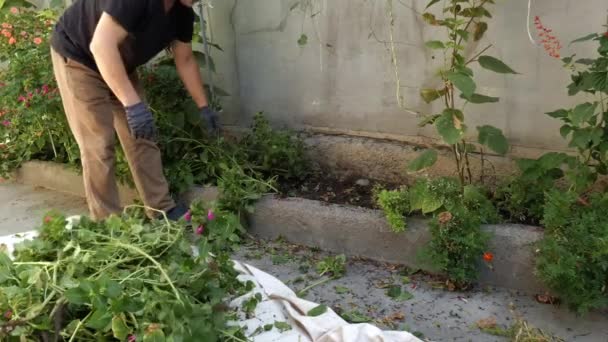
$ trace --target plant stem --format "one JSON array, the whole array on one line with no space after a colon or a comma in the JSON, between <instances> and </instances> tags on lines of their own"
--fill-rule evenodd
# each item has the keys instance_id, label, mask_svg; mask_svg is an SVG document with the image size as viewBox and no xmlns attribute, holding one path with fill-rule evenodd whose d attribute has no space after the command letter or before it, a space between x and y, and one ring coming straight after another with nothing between
<instances>
[{"instance_id":1,"label":"plant stem","mask_svg":"<svg viewBox=\"0 0 608 342\"><path fill-rule=\"evenodd\" d=\"M147 253L141 249L135 246L116 241L112 243L106 244L104 245L111 245L131 250L145 257L153 263L161 273L172 289L175 295L177 300L183 305L184 304L178 291L174 285L171 279L163 268L162 265ZM166 215L165 218L166 220Z\"/></svg>"},{"instance_id":2,"label":"plant stem","mask_svg":"<svg viewBox=\"0 0 608 342\"><path fill-rule=\"evenodd\" d=\"M312 284L299 291L298 292L298 296L304 295L307 292L311 289L315 287L336 279L335 277L329 277L331 278L327 278Z\"/></svg>"},{"instance_id":3,"label":"plant stem","mask_svg":"<svg viewBox=\"0 0 608 342\"><path fill-rule=\"evenodd\" d=\"M467 65L473 62L480 56L494 45L490 44L485 48L483 49L477 54L464 64Z\"/></svg>"},{"instance_id":4,"label":"plant stem","mask_svg":"<svg viewBox=\"0 0 608 342\"><path fill-rule=\"evenodd\" d=\"M92 312L92 310L83 320L79 321L73 333L68 342L70 342L74 341L75 338L77 333L80 329L80 328L85 321L91 316Z\"/></svg>"}]
</instances>

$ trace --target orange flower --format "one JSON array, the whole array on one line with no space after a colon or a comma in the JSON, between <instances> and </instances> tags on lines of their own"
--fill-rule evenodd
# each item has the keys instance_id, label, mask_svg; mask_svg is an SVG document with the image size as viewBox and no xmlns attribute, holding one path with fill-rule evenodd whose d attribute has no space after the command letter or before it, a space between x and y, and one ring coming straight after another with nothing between
<instances>
[{"instance_id":1,"label":"orange flower","mask_svg":"<svg viewBox=\"0 0 608 342\"><path fill-rule=\"evenodd\" d=\"M13 28L11 24L7 23L2 23L2 28L7 29L11 29Z\"/></svg>"},{"instance_id":2,"label":"orange flower","mask_svg":"<svg viewBox=\"0 0 608 342\"><path fill-rule=\"evenodd\" d=\"M485 252L483 256L484 261L488 262L488 263L493 261L494 256L493 255L491 252Z\"/></svg>"},{"instance_id":3,"label":"orange flower","mask_svg":"<svg viewBox=\"0 0 608 342\"><path fill-rule=\"evenodd\" d=\"M17 42L15 38L13 37L12 36L9 40L9 45L13 45Z\"/></svg>"},{"instance_id":4,"label":"orange flower","mask_svg":"<svg viewBox=\"0 0 608 342\"><path fill-rule=\"evenodd\" d=\"M38 37L34 38L33 42L37 45L40 45L42 42L42 38Z\"/></svg>"}]
</instances>

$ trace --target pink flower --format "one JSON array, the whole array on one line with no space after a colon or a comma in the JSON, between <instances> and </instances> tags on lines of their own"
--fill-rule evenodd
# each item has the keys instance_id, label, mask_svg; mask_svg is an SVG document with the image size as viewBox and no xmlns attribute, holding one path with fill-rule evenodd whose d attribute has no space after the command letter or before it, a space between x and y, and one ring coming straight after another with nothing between
<instances>
[{"instance_id":1,"label":"pink flower","mask_svg":"<svg viewBox=\"0 0 608 342\"><path fill-rule=\"evenodd\" d=\"M207 217L209 221L213 221L215 218L214 212L210 209L208 212L208 213Z\"/></svg>"},{"instance_id":2,"label":"pink flower","mask_svg":"<svg viewBox=\"0 0 608 342\"><path fill-rule=\"evenodd\" d=\"M2 123L2 125L6 127L10 126L10 121L6 120L5 119Z\"/></svg>"},{"instance_id":3,"label":"pink flower","mask_svg":"<svg viewBox=\"0 0 608 342\"><path fill-rule=\"evenodd\" d=\"M48 94L50 90L49 91L49 86L45 84L44 84L41 89L42 89L42 91L43 95L44 95Z\"/></svg>"},{"instance_id":4,"label":"pink flower","mask_svg":"<svg viewBox=\"0 0 608 342\"><path fill-rule=\"evenodd\" d=\"M11 29L14 27L11 24L7 23L2 23L2 25L1 25L3 29Z\"/></svg>"},{"instance_id":5,"label":"pink flower","mask_svg":"<svg viewBox=\"0 0 608 342\"><path fill-rule=\"evenodd\" d=\"M10 11L11 13L16 15L17 13L18 15L19 11L17 7L11 7Z\"/></svg>"},{"instance_id":6,"label":"pink flower","mask_svg":"<svg viewBox=\"0 0 608 342\"><path fill-rule=\"evenodd\" d=\"M18 102L25 102L26 100L26 98L22 95L21 94L18 98Z\"/></svg>"},{"instance_id":7,"label":"pink flower","mask_svg":"<svg viewBox=\"0 0 608 342\"><path fill-rule=\"evenodd\" d=\"M26 37L28 35L26 31L21 31L20 34L22 37Z\"/></svg>"},{"instance_id":8,"label":"pink flower","mask_svg":"<svg viewBox=\"0 0 608 342\"><path fill-rule=\"evenodd\" d=\"M198 235L202 235L204 232L204 227L205 226L201 225L196 229L196 234Z\"/></svg>"},{"instance_id":9,"label":"pink flower","mask_svg":"<svg viewBox=\"0 0 608 342\"><path fill-rule=\"evenodd\" d=\"M188 210L184 216L184 217L187 222L190 222L192 219L192 214L190 210Z\"/></svg>"},{"instance_id":10,"label":"pink flower","mask_svg":"<svg viewBox=\"0 0 608 342\"><path fill-rule=\"evenodd\" d=\"M5 315L3 315L5 319L10 320L11 320L13 314L11 310L7 310L4 314Z\"/></svg>"},{"instance_id":11,"label":"pink flower","mask_svg":"<svg viewBox=\"0 0 608 342\"><path fill-rule=\"evenodd\" d=\"M9 45L13 45L17 42L15 38L13 37L12 36L9 40Z\"/></svg>"},{"instance_id":12,"label":"pink flower","mask_svg":"<svg viewBox=\"0 0 608 342\"><path fill-rule=\"evenodd\" d=\"M136 336L134 335L129 335L127 339L128 342L135 342L136 340Z\"/></svg>"},{"instance_id":13,"label":"pink flower","mask_svg":"<svg viewBox=\"0 0 608 342\"><path fill-rule=\"evenodd\" d=\"M39 45L43 42L42 38L38 37L34 38L33 42L37 45Z\"/></svg>"},{"instance_id":14,"label":"pink flower","mask_svg":"<svg viewBox=\"0 0 608 342\"><path fill-rule=\"evenodd\" d=\"M48 216L47 215L44 219L44 223L50 223L52 221L52 217Z\"/></svg>"}]
</instances>

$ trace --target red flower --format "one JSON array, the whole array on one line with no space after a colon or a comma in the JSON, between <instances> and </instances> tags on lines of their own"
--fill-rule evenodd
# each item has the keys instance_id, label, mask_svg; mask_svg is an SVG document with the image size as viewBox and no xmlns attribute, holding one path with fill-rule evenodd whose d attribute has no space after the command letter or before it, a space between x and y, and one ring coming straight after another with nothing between
<instances>
[{"instance_id":1,"label":"red flower","mask_svg":"<svg viewBox=\"0 0 608 342\"><path fill-rule=\"evenodd\" d=\"M11 320L13 314L11 310L9 310L5 312L3 316L6 320Z\"/></svg>"},{"instance_id":2,"label":"red flower","mask_svg":"<svg viewBox=\"0 0 608 342\"><path fill-rule=\"evenodd\" d=\"M491 252L485 252L483 256L484 261L488 262L488 263L493 261L494 256L493 255Z\"/></svg>"},{"instance_id":3,"label":"red flower","mask_svg":"<svg viewBox=\"0 0 608 342\"><path fill-rule=\"evenodd\" d=\"M538 30L538 36L543 39L540 40L543 45L544 49L548 52L549 56L560 59L560 52L562 45L556 36L550 34L552 30L544 26L541 21L540 17L536 16L534 21L536 29Z\"/></svg>"},{"instance_id":4,"label":"red flower","mask_svg":"<svg viewBox=\"0 0 608 342\"><path fill-rule=\"evenodd\" d=\"M42 38L38 37L36 37L37 38L34 38L33 42L35 43L33 44L39 45L43 42Z\"/></svg>"},{"instance_id":5,"label":"red flower","mask_svg":"<svg viewBox=\"0 0 608 342\"><path fill-rule=\"evenodd\" d=\"M47 215L44 219L45 224L46 223L50 223L52 221L52 217L48 216Z\"/></svg>"}]
</instances>

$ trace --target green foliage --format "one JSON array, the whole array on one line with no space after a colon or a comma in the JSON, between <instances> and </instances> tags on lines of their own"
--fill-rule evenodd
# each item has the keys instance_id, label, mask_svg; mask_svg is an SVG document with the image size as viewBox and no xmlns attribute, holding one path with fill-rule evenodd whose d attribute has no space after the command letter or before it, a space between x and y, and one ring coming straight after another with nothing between
<instances>
[{"instance_id":1,"label":"green foliage","mask_svg":"<svg viewBox=\"0 0 608 342\"><path fill-rule=\"evenodd\" d=\"M279 131L273 130L265 116L260 112L255 115L253 125L250 132L243 140L241 144L246 151L248 161L259 169L267 176L274 175L284 179L304 179L309 173L309 164L304 143L301 139L296 138L293 134L288 131Z\"/></svg>"},{"instance_id":2,"label":"green foliage","mask_svg":"<svg viewBox=\"0 0 608 342\"><path fill-rule=\"evenodd\" d=\"M423 170L430 167L436 163L438 156L437 151L431 149L426 151L421 154L413 161L408 165L408 170L415 172Z\"/></svg>"},{"instance_id":3,"label":"green foliage","mask_svg":"<svg viewBox=\"0 0 608 342\"><path fill-rule=\"evenodd\" d=\"M375 193L376 202L380 208L384 211L389 224L395 232L401 232L405 231L407 226L405 216L407 213L411 212L409 202L409 195L406 189L394 190L387 190L383 189L381 190L376 190Z\"/></svg>"},{"instance_id":4,"label":"green foliage","mask_svg":"<svg viewBox=\"0 0 608 342\"><path fill-rule=\"evenodd\" d=\"M479 265L487 245L488 235L480 230L481 220L477 212L469 209L461 204L455 204L450 210L435 216L430 222L431 234L432 238L425 252L426 258L439 270L445 273L456 287L466 287L477 278Z\"/></svg>"},{"instance_id":5,"label":"green foliage","mask_svg":"<svg viewBox=\"0 0 608 342\"><path fill-rule=\"evenodd\" d=\"M330 256L325 258L321 261L317 263L316 268L317 272L322 276L325 275L329 275L333 278L339 278L343 276L346 272L346 259L345 255L340 255L332 257Z\"/></svg>"},{"instance_id":6,"label":"green foliage","mask_svg":"<svg viewBox=\"0 0 608 342\"><path fill-rule=\"evenodd\" d=\"M605 70L608 65L608 38L604 35L592 34L585 37L578 39L572 43L593 40L599 44L595 58L574 59L575 55L563 58L564 65L572 72L571 76L572 82L568 86L568 95L573 96L582 93L594 97L595 101L582 103L570 108L562 108L546 114L563 122L560 132L561 136L569 140L569 146L578 152L578 159L570 161L566 176L570 182L574 191L583 192L593 185L600 175L608 175L608 111L606 107L605 97L608 93L608 75Z\"/></svg>"},{"instance_id":7,"label":"green foliage","mask_svg":"<svg viewBox=\"0 0 608 342\"><path fill-rule=\"evenodd\" d=\"M495 198L499 210L509 215L510 219L515 221L539 224L543 216L546 192L556 187L556 181L565 175L561 168L566 163L573 158L563 153L549 153L544 155L537 160L523 159L516 161L521 172L518 176L507 180L500 185L496 191Z\"/></svg>"},{"instance_id":8,"label":"green foliage","mask_svg":"<svg viewBox=\"0 0 608 342\"><path fill-rule=\"evenodd\" d=\"M463 1L443 0L443 18L438 18L435 14L428 12L423 14L424 21L431 26L437 26L445 28L448 36L443 40L436 39L426 42L425 47L439 52L444 59L443 68L439 73L444 85L441 89L423 89L420 94L424 101L428 103L441 99L444 106L442 113L425 118L419 126L434 125L444 142L452 146L460 182L471 184L473 180L468 155L472 150L465 139L467 131L464 110L466 103L479 104L498 103L498 98L476 93L478 87L474 79L474 73L470 66L474 63L478 63L481 68L501 74L517 74L513 69L495 57L482 54L489 49L491 45L467 60L463 54L471 40L479 41L489 29L485 18L492 18L488 8L495 1L469 2ZM492 126L485 125L478 128L479 134L478 143L488 147L493 151L499 154L507 154L509 147L507 140L500 130ZM419 160L409 168L415 170L432 166L436 160L428 155L423 158L425 162L422 166ZM425 9L431 8L441 0L431 0ZM457 97L465 101L456 101ZM472 29L473 37L469 34Z\"/></svg>"},{"instance_id":9,"label":"green foliage","mask_svg":"<svg viewBox=\"0 0 608 342\"><path fill-rule=\"evenodd\" d=\"M391 286L387 291L387 296L398 302L401 302L409 300L415 297L412 294L406 290L403 290L401 286L395 285L396 286Z\"/></svg>"},{"instance_id":10,"label":"green foliage","mask_svg":"<svg viewBox=\"0 0 608 342\"><path fill-rule=\"evenodd\" d=\"M10 12L0 13L0 22L4 24L2 29L5 34L0 36L0 63L5 63L0 70L0 144L0 176L6 177L23 162L34 158L44 160L53 160L74 164L79 160L79 150L69 130L53 73L53 69L49 53L49 41L56 15L52 10L39 11L20 8L16 14Z\"/></svg>"},{"instance_id":11,"label":"green foliage","mask_svg":"<svg viewBox=\"0 0 608 342\"><path fill-rule=\"evenodd\" d=\"M208 206L198 203L192 206L193 222L205 223L205 232L193 241L186 234L185 222L147 221L137 214L114 216L103 222L94 222L84 217L67 229L65 217L55 214L48 214L37 238L18 244L15 251L15 260L11 261L6 254L0 252L0 312L11 312L10 319L3 315L0 319L0 340L8 341L59 340L113 340L113 337L124 340L130 335L140 340L222 341L222 331L228 330L224 302L231 295L238 296L248 289L238 280L229 255L242 230L237 216L215 209L215 220L208 221L207 214ZM192 244L198 247L199 256L193 256ZM232 336L243 336L235 331Z\"/></svg>"},{"instance_id":12,"label":"green foliage","mask_svg":"<svg viewBox=\"0 0 608 342\"><path fill-rule=\"evenodd\" d=\"M580 313L585 313L593 309L606 307L608 303L608 223L605 216L608 211L608 194L594 194L587 200L581 200L578 194L572 192L556 191L548 192L544 217L545 235L538 248L537 271L544 283L572 309Z\"/></svg>"}]
</instances>

